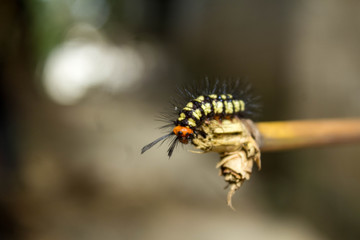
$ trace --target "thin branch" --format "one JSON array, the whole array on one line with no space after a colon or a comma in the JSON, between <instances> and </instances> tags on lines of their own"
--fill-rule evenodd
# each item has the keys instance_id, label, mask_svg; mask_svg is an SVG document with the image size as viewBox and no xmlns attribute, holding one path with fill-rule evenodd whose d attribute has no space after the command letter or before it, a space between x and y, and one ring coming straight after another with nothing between
<instances>
[{"instance_id":1,"label":"thin branch","mask_svg":"<svg viewBox=\"0 0 360 240\"><path fill-rule=\"evenodd\" d=\"M255 124L260 132L262 138L261 149L263 151L275 151L300 148L329 145L331 144L344 143L360 142L360 119L327 119L323 120L288 121L278 122L262 122Z\"/></svg>"}]
</instances>

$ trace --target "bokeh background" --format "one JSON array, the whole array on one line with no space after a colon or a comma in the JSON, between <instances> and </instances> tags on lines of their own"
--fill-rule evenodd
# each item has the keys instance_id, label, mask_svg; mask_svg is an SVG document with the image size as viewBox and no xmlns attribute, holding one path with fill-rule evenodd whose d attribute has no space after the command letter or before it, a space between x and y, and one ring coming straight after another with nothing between
<instances>
[{"instance_id":1,"label":"bokeh background","mask_svg":"<svg viewBox=\"0 0 360 240\"><path fill-rule=\"evenodd\" d=\"M211 76L246 78L262 98L263 112L259 121L359 117L360 111L360 1L332 1L292 0L195 1L163 0L1 0L0 8L0 239L52 240L61 239L274 239L360 239L360 150L357 144L263 154L263 169L258 173L255 169L251 179L234 196L233 203L237 211L233 212L226 204L225 183L214 167L219 157L214 154L199 155L188 152L192 146L177 149L171 159L167 158L165 145L140 155L140 148L162 134L154 117L165 108L174 94L176 85L184 85Z\"/></svg>"}]
</instances>

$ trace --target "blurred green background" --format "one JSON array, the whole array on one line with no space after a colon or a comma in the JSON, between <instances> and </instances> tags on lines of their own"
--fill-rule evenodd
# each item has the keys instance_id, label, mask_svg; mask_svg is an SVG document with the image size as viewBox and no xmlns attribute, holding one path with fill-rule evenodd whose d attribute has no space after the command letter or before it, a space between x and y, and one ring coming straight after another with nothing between
<instances>
[{"instance_id":1,"label":"blurred green background","mask_svg":"<svg viewBox=\"0 0 360 240\"><path fill-rule=\"evenodd\" d=\"M219 157L214 154L199 155L187 152L193 147L178 148L170 160L166 157L166 145L140 155L140 148L162 134L154 117L167 106L176 86L202 80L203 76L243 77L249 80L262 98L263 112L260 121L357 117L360 113L360 1L284 1L246 0L242 1L110 0L1 0L0 8L0 239L52 240L61 239L282 239L360 239L360 177L359 144L262 154L263 168L259 173L255 169L250 181L246 182L233 198L234 212L226 205L225 183L214 167Z\"/></svg>"}]
</instances>

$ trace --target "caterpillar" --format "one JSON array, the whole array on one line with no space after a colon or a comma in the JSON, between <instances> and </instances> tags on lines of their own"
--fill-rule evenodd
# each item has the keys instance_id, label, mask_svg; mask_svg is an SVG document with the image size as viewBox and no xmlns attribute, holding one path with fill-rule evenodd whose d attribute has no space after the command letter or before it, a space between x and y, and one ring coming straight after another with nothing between
<instances>
[{"instance_id":1,"label":"caterpillar","mask_svg":"<svg viewBox=\"0 0 360 240\"><path fill-rule=\"evenodd\" d=\"M161 141L164 142L172 137L168 151L169 159L172 155L174 150L178 143L187 144L200 135L206 138L206 134L198 129L205 121L215 119L220 121L223 119L230 119L235 117L240 118L250 118L255 115L260 105L257 103L258 97L251 95L251 85L238 80L225 80L220 83L219 79L212 81L206 78L202 87L197 87L178 89L181 100L173 103L174 114L164 114L162 120L168 123L160 128L171 128L169 133L157 139L145 146L141 150L141 155L145 152ZM170 119L172 116L174 119Z\"/></svg>"}]
</instances>

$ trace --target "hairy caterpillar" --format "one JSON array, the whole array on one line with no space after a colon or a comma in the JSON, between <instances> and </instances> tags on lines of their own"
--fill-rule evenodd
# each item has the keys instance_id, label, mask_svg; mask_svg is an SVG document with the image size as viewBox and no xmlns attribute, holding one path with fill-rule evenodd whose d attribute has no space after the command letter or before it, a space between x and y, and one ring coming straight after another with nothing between
<instances>
[{"instance_id":1,"label":"hairy caterpillar","mask_svg":"<svg viewBox=\"0 0 360 240\"><path fill-rule=\"evenodd\" d=\"M185 144L190 142L199 135L204 137L205 133L198 129L205 121L215 119L220 120L224 119L241 118L251 118L258 109L257 98L251 94L251 88L249 84L244 83L239 80L228 80L220 82L220 80L211 81L206 78L202 87L196 87L179 89L179 97L183 99L182 103L177 102L173 103L175 111L173 115L169 114L164 115L162 119L169 123L160 128L171 127L171 132L155 140L142 148L141 152L142 154L161 141L165 141L173 137L168 150L168 155L170 158L176 146L179 142ZM174 119L168 119L172 117Z\"/></svg>"}]
</instances>

